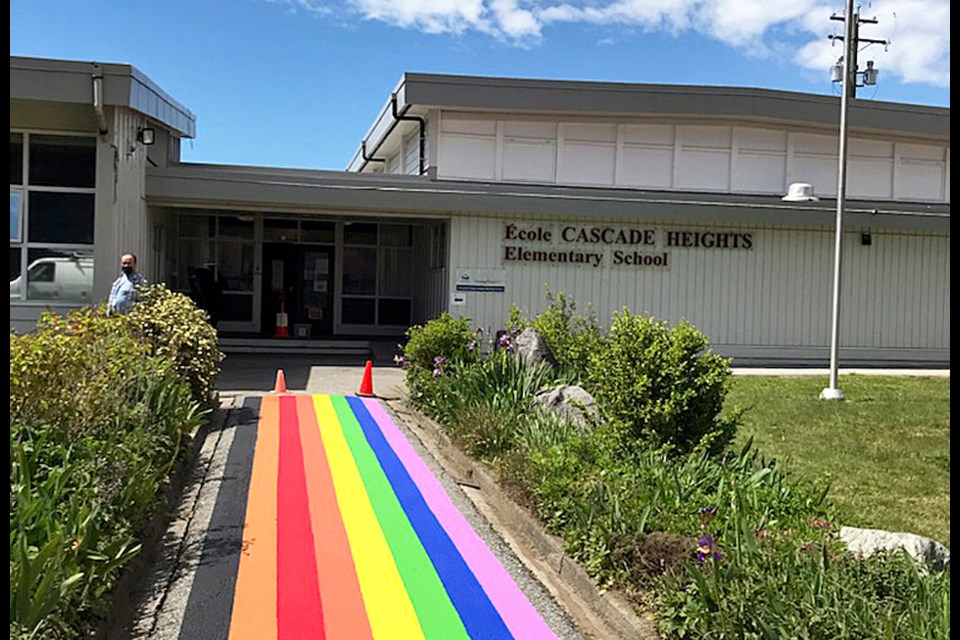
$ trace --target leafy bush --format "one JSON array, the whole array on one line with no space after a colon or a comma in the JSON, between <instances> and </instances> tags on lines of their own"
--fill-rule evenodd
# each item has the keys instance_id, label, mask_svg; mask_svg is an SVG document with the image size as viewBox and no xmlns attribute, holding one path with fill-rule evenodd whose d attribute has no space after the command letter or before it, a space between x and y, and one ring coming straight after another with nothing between
<instances>
[{"instance_id":1,"label":"leafy bush","mask_svg":"<svg viewBox=\"0 0 960 640\"><path fill-rule=\"evenodd\" d=\"M706 337L684 322L675 328L625 311L615 317L608 339L601 336L594 320L578 319L572 305L559 293L545 312L531 323L513 306L508 336L535 325L568 369L566 374L543 367L525 368L504 348L483 359L451 355L470 338L466 323L432 327L437 334L451 337L450 360L433 375L433 357L442 347L423 349L416 405L439 421L472 455L494 466L510 493L537 513L548 528L563 539L566 551L603 587L617 587L654 612L664 638L947 638L949 634L949 573L926 575L902 554L854 559L830 533L836 510L826 499L827 488L792 480L774 462L763 460L749 442L738 453L727 449L740 415L736 409L720 416L730 372L728 361L711 353ZM541 388L581 366L587 359L586 381L609 420L583 428L535 409L530 401Z\"/></svg>"},{"instance_id":2,"label":"leafy bush","mask_svg":"<svg viewBox=\"0 0 960 640\"><path fill-rule=\"evenodd\" d=\"M101 426L105 416L116 413L127 400L126 391L132 377L144 369L149 355L148 346L132 338L125 317L107 317L104 307L76 310L63 317L46 311L41 315L35 332L20 336L10 333L10 422L26 426L54 424L76 438L86 436L93 427ZM154 366L165 367L164 361L154 361Z\"/></svg>"},{"instance_id":3,"label":"leafy bush","mask_svg":"<svg viewBox=\"0 0 960 640\"><path fill-rule=\"evenodd\" d=\"M162 487L182 448L182 435L194 429L203 417L187 383L178 376L170 359L149 354L149 347L132 335L126 316L106 317L103 308L91 308L60 316L45 313L34 333L11 337L10 456L10 608L12 637L72 638L89 636L108 610L110 594L124 566L138 553L137 534L157 509Z\"/></svg>"},{"instance_id":4,"label":"leafy bush","mask_svg":"<svg viewBox=\"0 0 960 640\"><path fill-rule=\"evenodd\" d=\"M164 284L145 284L138 288L138 301L126 317L135 335L148 344L152 353L172 361L176 372L188 382L195 399L204 406L210 406L213 400L214 387L220 364L224 357L217 347L217 332L209 322L209 316L186 295L170 291Z\"/></svg>"},{"instance_id":5,"label":"leafy bush","mask_svg":"<svg viewBox=\"0 0 960 640\"><path fill-rule=\"evenodd\" d=\"M655 447L664 446L684 453L699 448L713 452L721 451L735 436L737 416L720 417L730 372L729 361L710 352L708 337L684 321L672 328L650 317L634 315L625 309L614 316L604 350L592 353L587 376L597 401L609 417L622 427L627 441L641 441Z\"/></svg>"},{"instance_id":6,"label":"leafy bush","mask_svg":"<svg viewBox=\"0 0 960 640\"><path fill-rule=\"evenodd\" d=\"M575 303L562 292L555 294L548 290L548 307L534 319L531 326L539 332L551 349L555 357L562 376L572 380L584 380L587 376L591 355L603 352L605 345L605 339L595 313L588 308L586 315L577 313Z\"/></svg>"},{"instance_id":7,"label":"leafy bush","mask_svg":"<svg viewBox=\"0 0 960 640\"><path fill-rule=\"evenodd\" d=\"M402 364L407 370L406 382L415 400L426 392L432 379L440 376L447 370L461 363L478 361L481 349L479 333L471 329L469 320L465 318L456 318L443 311L441 316L424 324L411 327L406 331L407 341L402 348L403 352Z\"/></svg>"}]
</instances>

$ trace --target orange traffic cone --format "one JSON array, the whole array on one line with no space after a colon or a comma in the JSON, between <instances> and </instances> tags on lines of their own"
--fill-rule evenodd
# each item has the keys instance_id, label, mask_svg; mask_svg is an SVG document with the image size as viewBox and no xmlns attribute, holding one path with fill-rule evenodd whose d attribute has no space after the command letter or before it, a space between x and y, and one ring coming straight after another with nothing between
<instances>
[{"instance_id":1,"label":"orange traffic cone","mask_svg":"<svg viewBox=\"0 0 960 640\"><path fill-rule=\"evenodd\" d=\"M366 363L362 381L357 395L359 396L374 397L372 378L372 361L367 360Z\"/></svg>"},{"instance_id":2,"label":"orange traffic cone","mask_svg":"<svg viewBox=\"0 0 960 640\"><path fill-rule=\"evenodd\" d=\"M276 380L274 390L271 392L275 394L287 393L287 386L286 388L284 373L282 369L277 369Z\"/></svg>"}]
</instances>

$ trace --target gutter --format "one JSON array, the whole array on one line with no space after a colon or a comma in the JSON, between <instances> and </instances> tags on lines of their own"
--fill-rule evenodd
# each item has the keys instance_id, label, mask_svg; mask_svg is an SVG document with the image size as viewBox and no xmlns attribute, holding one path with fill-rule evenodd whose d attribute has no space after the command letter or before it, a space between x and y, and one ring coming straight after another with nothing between
<instances>
[{"instance_id":1,"label":"gutter","mask_svg":"<svg viewBox=\"0 0 960 640\"><path fill-rule=\"evenodd\" d=\"M93 70L92 74L93 84L93 105L97 120L100 135L106 135L108 131L104 109L103 78L102 66L98 63L93 63Z\"/></svg>"}]
</instances>

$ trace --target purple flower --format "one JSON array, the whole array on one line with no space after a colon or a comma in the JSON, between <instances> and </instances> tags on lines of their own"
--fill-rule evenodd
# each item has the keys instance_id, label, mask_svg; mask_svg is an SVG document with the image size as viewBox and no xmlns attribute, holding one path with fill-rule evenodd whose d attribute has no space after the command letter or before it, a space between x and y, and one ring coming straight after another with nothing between
<instances>
[{"instance_id":1,"label":"purple flower","mask_svg":"<svg viewBox=\"0 0 960 640\"><path fill-rule=\"evenodd\" d=\"M823 519L815 518L810 522L816 527L821 528L832 529L834 525Z\"/></svg>"},{"instance_id":2,"label":"purple flower","mask_svg":"<svg viewBox=\"0 0 960 640\"><path fill-rule=\"evenodd\" d=\"M711 535L705 535L698 538L697 557L697 561L703 563L709 559L717 562L721 561L723 557L716 543L716 539Z\"/></svg>"},{"instance_id":3,"label":"purple flower","mask_svg":"<svg viewBox=\"0 0 960 640\"><path fill-rule=\"evenodd\" d=\"M395 355L394 360L395 364L401 367L405 367L406 363L406 358L402 355Z\"/></svg>"},{"instance_id":4,"label":"purple flower","mask_svg":"<svg viewBox=\"0 0 960 640\"><path fill-rule=\"evenodd\" d=\"M505 333L501 334L498 340L498 343L501 348L506 348L510 345L511 339L509 334Z\"/></svg>"},{"instance_id":5,"label":"purple flower","mask_svg":"<svg viewBox=\"0 0 960 640\"><path fill-rule=\"evenodd\" d=\"M472 340L467 343L466 348L468 352L472 353L476 347L477 346L476 341Z\"/></svg>"},{"instance_id":6,"label":"purple flower","mask_svg":"<svg viewBox=\"0 0 960 640\"><path fill-rule=\"evenodd\" d=\"M442 374L442 370L441 372L440 368L435 368L433 371L433 377L440 377Z\"/></svg>"},{"instance_id":7,"label":"purple flower","mask_svg":"<svg viewBox=\"0 0 960 640\"><path fill-rule=\"evenodd\" d=\"M436 356L434 359L435 366L439 367L445 364L445 358L442 356Z\"/></svg>"}]
</instances>

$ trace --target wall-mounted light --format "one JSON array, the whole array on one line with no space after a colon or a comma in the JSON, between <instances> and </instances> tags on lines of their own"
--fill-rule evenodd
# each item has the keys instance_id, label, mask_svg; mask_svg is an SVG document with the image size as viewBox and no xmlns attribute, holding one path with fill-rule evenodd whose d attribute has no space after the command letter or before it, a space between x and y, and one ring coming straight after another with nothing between
<instances>
[{"instance_id":1,"label":"wall-mounted light","mask_svg":"<svg viewBox=\"0 0 960 640\"><path fill-rule=\"evenodd\" d=\"M793 183L789 185L788 193L780 199L786 202L816 202L820 200L814 193L813 185L806 183Z\"/></svg>"},{"instance_id":2,"label":"wall-mounted light","mask_svg":"<svg viewBox=\"0 0 960 640\"><path fill-rule=\"evenodd\" d=\"M138 130L137 139L138 141L146 146L153 145L155 141L155 130L150 127L143 127Z\"/></svg>"},{"instance_id":3,"label":"wall-mounted light","mask_svg":"<svg viewBox=\"0 0 960 640\"><path fill-rule=\"evenodd\" d=\"M865 232L861 232L861 246L868 246L872 245L872 237L871 232L867 231Z\"/></svg>"}]
</instances>

